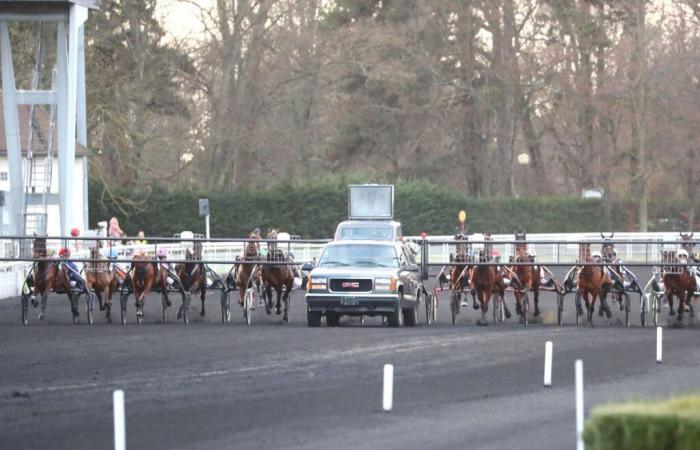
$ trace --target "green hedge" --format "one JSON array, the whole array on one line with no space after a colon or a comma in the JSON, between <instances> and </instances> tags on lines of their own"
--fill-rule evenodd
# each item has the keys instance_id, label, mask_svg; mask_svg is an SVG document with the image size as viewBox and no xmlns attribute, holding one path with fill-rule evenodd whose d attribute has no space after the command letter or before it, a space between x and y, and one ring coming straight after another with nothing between
<instances>
[{"instance_id":1,"label":"green hedge","mask_svg":"<svg viewBox=\"0 0 700 450\"><path fill-rule=\"evenodd\" d=\"M583 436L587 450L657 450L661 449L686 450L695 450L700 448L700 396L675 398L661 403L632 403L602 406L594 408L586 422Z\"/></svg>"},{"instance_id":2,"label":"green hedge","mask_svg":"<svg viewBox=\"0 0 700 450\"><path fill-rule=\"evenodd\" d=\"M212 236L243 236L256 227L263 229L275 227L306 238L327 238L333 235L336 224L347 217L347 185L364 181L358 177L329 177L302 183L283 183L264 189L241 190L234 192L197 192L186 190L170 191L162 187L155 187L148 193L119 189L110 192L114 195L105 195L105 186L95 179L90 179L90 224L93 228L98 221L117 215L124 230L131 235L142 229L149 235L165 236L185 230L204 232L204 220L198 216L198 198L210 198ZM467 211L469 230L496 233L509 233L515 230L525 230L532 233L557 232L594 232L612 230L635 231L636 205L630 201L615 201L607 205L601 201L559 197L486 199L471 198L459 192L425 181L398 181L395 190L395 218L402 222L405 234L412 235L425 231L431 234L450 234L455 230L457 212L462 209ZM680 202L668 202L661 208L651 208L663 214L677 215L677 210L682 209ZM135 199L135 204L116 199Z\"/></svg>"}]
</instances>

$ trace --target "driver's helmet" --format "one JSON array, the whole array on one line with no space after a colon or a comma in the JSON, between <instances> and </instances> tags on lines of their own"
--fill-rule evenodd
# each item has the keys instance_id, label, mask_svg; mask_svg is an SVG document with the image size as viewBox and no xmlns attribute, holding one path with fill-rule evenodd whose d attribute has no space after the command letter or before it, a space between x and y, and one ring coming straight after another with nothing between
<instances>
[{"instance_id":1,"label":"driver's helmet","mask_svg":"<svg viewBox=\"0 0 700 450\"><path fill-rule=\"evenodd\" d=\"M118 257L118 251L115 249L111 249L108 253L107 258L110 259L117 259Z\"/></svg>"},{"instance_id":2,"label":"driver's helmet","mask_svg":"<svg viewBox=\"0 0 700 450\"><path fill-rule=\"evenodd\" d=\"M531 256L533 260L536 260L537 256L537 254L535 250L533 249L529 249L531 250L528 250L529 255Z\"/></svg>"},{"instance_id":3,"label":"driver's helmet","mask_svg":"<svg viewBox=\"0 0 700 450\"><path fill-rule=\"evenodd\" d=\"M687 260L689 256L688 252L684 249L680 249L677 255L679 260Z\"/></svg>"},{"instance_id":4,"label":"driver's helmet","mask_svg":"<svg viewBox=\"0 0 700 450\"><path fill-rule=\"evenodd\" d=\"M591 253L592 258L598 260L602 259L602 256L600 252L596 251L595 251Z\"/></svg>"},{"instance_id":5,"label":"driver's helmet","mask_svg":"<svg viewBox=\"0 0 700 450\"><path fill-rule=\"evenodd\" d=\"M62 257L70 257L71 253L69 249L64 247L59 250L59 256Z\"/></svg>"},{"instance_id":6,"label":"driver's helmet","mask_svg":"<svg viewBox=\"0 0 700 450\"><path fill-rule=\"evenodd\" d=\"M168 256L168 250L164 248L161 248L160 250L159 248L156 254L158 259L166 259Z\"/></svg>"}]
</instances>

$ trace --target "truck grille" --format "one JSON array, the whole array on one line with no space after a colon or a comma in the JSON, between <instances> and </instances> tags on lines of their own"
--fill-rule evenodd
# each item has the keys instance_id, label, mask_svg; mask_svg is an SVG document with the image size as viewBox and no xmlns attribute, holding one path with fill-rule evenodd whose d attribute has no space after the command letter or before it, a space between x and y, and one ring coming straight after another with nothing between
<instances>
[{"instance_id":1,"label":"truck grille","mask_svg":"<svg viewBox=\"0 0 700 450\"><path fill-rule=\"evenodd\" d=\"M330 289L335 292L366 292L371 291L372 287L372 280L368 279L330 279Z\"/></svg>"}]
</instances>

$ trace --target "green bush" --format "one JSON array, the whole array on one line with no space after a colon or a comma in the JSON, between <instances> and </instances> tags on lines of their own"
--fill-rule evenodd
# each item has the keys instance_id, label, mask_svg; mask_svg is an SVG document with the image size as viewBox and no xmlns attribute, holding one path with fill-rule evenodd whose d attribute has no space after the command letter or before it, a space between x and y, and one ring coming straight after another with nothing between
<instances>
[{"instance_id":1,"label":"green bush","mask_svg":"<svg viewBox=\"0 0 700 450\"><path fill-rule=\"evenodd\" d=\"M586 422L583 436L587 450L697 450L700 446L700 395L676 398L658 403L645 402L607 405L594 408Z\"/></svg>"},{"instance_id":2,"label":"green bush","mask_svg":"<svg viewBox=\"0 0 700 450\"><path fill-rule=\"evenodd\" d=\"M264 189L239 190L234 192L197 192L189 190L170 190L157 186L147 193L123 189L114 190L112 196L104 195L106 187L93 178L89 182L90 224L93 228L98 221L117 216L124 230L132 236L142 229L149 235L167 236L185 230L204 233L204 220L198 216L198 198L210 198L212 236L242 237L256 227L263 229L275 227L306 238L331 238L338 222L347 218L347 185L367 180L359 176L334 176L297 183L287 182ZM458 191L426 181L399 180L395 185L395 218L402 222L405 235L416 235L424 231L431 234L452 234L457 223L457 213L462 209L466 210L469 230L473 232L511 233L516 230L525 230L531 233L622 231L635 231L636 204L631 201L613 201L606 205L603 201L561 197L480 199L469 197ZM682 209L683 205L679 202L666 202L661 207L651 208L661 214ZM119 201L115 199L136 199L137 203Z\"/></svg>"}]
</instances>

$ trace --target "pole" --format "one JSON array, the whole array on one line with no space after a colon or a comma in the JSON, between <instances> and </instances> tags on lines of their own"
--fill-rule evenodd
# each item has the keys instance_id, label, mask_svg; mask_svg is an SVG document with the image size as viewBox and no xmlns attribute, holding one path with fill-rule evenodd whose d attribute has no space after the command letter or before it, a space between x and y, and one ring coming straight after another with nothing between
<instances>
[{"instance_id":1,"label":"pole","mask_svg":"<svg viewBox=\"0 0 700 450\"><path fill-rule=\"evenodd\" d=\"M576 413L576 426L577 450L584 450L584 445L582 437L584 425L584 409L583 386L583 363L580 359L575 361L575 391Z\"/></svg>"},{"instance_id":2,"label":"pole","mask_svg":"<svg viewBox=\"0 0 700 450\"><path fill-rule=\"evenodd\" d=\"M206 215L205 216L205 233L206 239L209 239L210 237L210 215L208 214Z\"/></svg>"},{"instance_id":3,"label":"pole","mask_svg":"<svg viewBox=\"0 0 700 450\"><path fill-rule=\"evenodd\" d=\"M125 417L124 396L124 392L121 390L115 390L113 393L113 404L114 426L114 446L115 450L126 450L125 427Z\"/></svg>"},{"instance_id":4,"label":"pole","mask_svg":"<svg viewBox=\"0 0 700 450\"><path fill-rule=\"evenodd\" d=\"M391 411L393 404L393 364L384 364L383 381L383 411Z\"/></svg>"},{"instance_id":5,"label":"pole","mask_svg":"<svg viewBox=\"0 0 700 450\"><path fill-rule=\"evenodd\" d=\"M657 363L662 363L662 335L663 331L662 327L657 327L657 332L656 353L656 359Z\"/></svg>"},{"instance_id":6,"label":"pole","mask_svg":"<svg viewBox=\"0 0 700 450\"><path fill-rule=\"evenodd\" d=\"M552 347L553 345L551 341L547 341L545 347L545 351L544 374L544 386L547 387L551 386L552 374Z\"/></svg>"}]
</instances>

